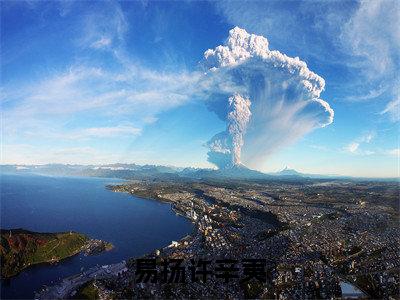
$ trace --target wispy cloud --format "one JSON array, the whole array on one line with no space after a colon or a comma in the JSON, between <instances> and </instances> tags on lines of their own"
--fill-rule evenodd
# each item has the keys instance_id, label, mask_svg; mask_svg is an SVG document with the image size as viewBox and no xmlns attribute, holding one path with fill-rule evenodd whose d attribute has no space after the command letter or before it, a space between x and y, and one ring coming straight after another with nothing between
<instances>
[{"instance_id":1,"label":"wispy cloud","mask_svg":"<svg viewBox=\"0 0 400 300\"><path fill-rule=\"evenodd\" d=\"M386 151L387 154L392 156L399 157L400 157L400 148L397 148L393 149Z\"/></svg>"},{"instance_id":2,"label":"wispy cloud","mask_svg":"<svg viewBox=\"0 0 400 300\"><path fill-rule=\"evenodd\" d=\"M31 141L39 140L43 143L49 140L89 140L97 138L105 139L122 138L133 139L141 133L144 126L156 122L160 113L187 103L203 88L198 83L202 72L163 72L142 66L126 49L125 37L129 27L128 21L118 2L108 3L94 5L94 9L83 18L76 34L76 62L54 70L48 71L38 80L27 82L20 82L16 85L4 85L1 90L4 144L19 145ZM35 157L39 160L40 155L31 149L31 154L26 157ZM25 147L19 147L21 153L29 153ZM96 116L96 122L91 125L92 116ZM14 156L12 151L6 152ZM50 149L43 149L44 153ZM102 62L108 60L107 64Z\"/></svg>"},{"instance_id":3,"label":"wispy cloud","mask_svg":"<svg viewBox=\"0 0 400 300\"><path fill-rule=\"evenodd\" d=\"M107 113L116 112L121 113L121 106L126 113L135 111L147 104L151 105L154 114L165 108L173 107L185 103L192 92L196 78L185 74L168 73L154 74L148 70L141 70L131 76L124 69L120 72L110 72L100 68L94 68L90 66L71 66L68 71L60 73L24 88L26 92L22 95L17 91L6 91L8 101L14 101L17 105L13 108L13 112L23 115L40 113L41 114L67 114L104 107L108 107Z\"/></svg>"},{"instance_id":4,"label":"wispy cloud","mask_svg":"<svg viewBox=\"0 0 400 300\"><path fill-rule=\"evenodd\" d=\"M329 147L323 145L311 144L307 146L313 149L317 149L316 150L325 152L332 151Z\"/></svg>"},{"instance_id":5,"label":"wispy cloud","mask_svg":"<svg viewBox=\"0 0 400 300\"><path fill-rule=\"evenodd\" d=\"M5 90L5 97L10 107L3 107L4 135L13 138L17 135L22 138L24 134L31 137L38 136L56 137L67 139L71 138L110 137L117 135L138 135L146 124L153 123L157 120L157 115L166 110L188 103L199 87L195 83L198 79L185 74L155 74L151 71L138 72L135 77L129 77L127 72L111 73L105 70L98 68L79 66L81 67L72 67L66 72L60 73L24 88L23 94L18 90ZM83 128L72 133L67 128L63 128L63 123L70 123L71 118L86 115L96 115L98 119L111 120L120 123L120 119L133 122L129 126L119 125L115 127Z\"/></svg>"},{"instance_id":6,"label":"wispy cloud","mask_svg":"<svg viewBox=\"0 0 400 300\"><path fill-rule=\"evenodd\" d=\"M118 162L121 156L121 153L110 153L106 151L102 151L92 147L87 146L77 147L53 147L46 149L46 154L43 156L43 150L41 147L25 144L2 144L2 164L39 164L52 163L75 164L92 164L111 163Z\"/></svg>"},{"instance_id":7,"label":"wispy cloud","mask_svg":"<svg viewBox=\"0 0 400 300\"><path fill-rule=\"evenodd\" d=\"M363 92L358 95L346 98L351 101L361 101L377 99L397 98L398 94L399 79L397 67L400 57L400 23L399 14L400 6L398 1L390 0L379 0L373 1L361 0L356 11L344 25L341 32L341 40L344 48L350 51L358 58L356 68L360 71L359 78L365 78L366 83L363 87ZM383 113L382 115L387 115L393 120L398 120L398 115L388 114ZM392 105L393 101L388 104Z\"/></svg>"},{"instance_id":8,"label":"wispy cloud","mask_svg":"<svg viewBox=\"0 0 400 300\"><path fill-rule=\"evenodd\" d=\"M399 97L391 101L386 105L385 109L380 112L381 115L389 115L392 121L399 121L400 119L400 95Z\"/></svg>"},{"instance_id":9,"label":"wispy cloud","mask_svg":"<svg viewBox=\"0 0 400 300\"><path fill-rule=\"evenodd\" d=\"M390 0L381 0L371 1L361 0L359 4L358 8L345 25L342 30L342 40L355 54L365 59L364 61L365 67L361 70L365 71L370 78L387 77L388 72L393 71L400 47L400 43L399 2Z\"/></svg>"},{"instance_id":10,"label":"wispy cloud","mask_svg":"<svg viewBox=\"0 0 400 300\"><path fill-rule=\"evenodd\" d=\"M82 25L81 23L82 31L77 40L79 46L84 47L102 48L105 46L122 47L125 42L125 35L129 28L128 22L120 6L117 2L101 2L101 5L94 5L93 9L86 17L82 19Z\"/></svg>"},{"instance_id":11,"label":"wispy cloud","mask_svg":"<svg viewBox=\"0 0 400 300\"><path fill-rule=\"evenodd\" d=\"M365 101L373 100L383 95L388 89L389 88L385 85L386 86L382 86L375 89L370 90L366 93L356 94L357 95L352 95L342 98L341 99L341 100L358 102Z\"/></svg>"},{"instance_id":12,"label":"wispy cloud","mask_svg":"<svg viewBox=\"0 0 400 300\"><path fill-rule=\"evenodd\" d=\"M360 155L371 155L376 153L374 151L361 149L360 146L364 145L365 144L369 144L374 138L376 134L373 132L369 132L359 137L344 147L343 150L348 153Z\"/></svg>"},{"instance_id":13,"label":"wispy cloud","mask_svg":"<svg viewBox=\"0 0 400 300\"><path fill-rule=\"evenodd\" d=\"M92 43L91 46L92 48L101 49L99 48L104 48L110 45L111 43L111 39L106 37L101 37L100 39Z\"/></svg>"},{"instance_id":14,"label":"wispy cloud","mask_svg":"<svg viewBox=\"0 0 400 300\"><path fill-rule=\"evenodd\" d=\"M123 138L130 138L132 139L141 134L142 130L141 128L138 128L131 125L120 125L112 127L97 127L83 128L76 130L69 131L67 130L61 132L57 130L45 129L41 130L39 134L31 131L25 132L26 136L39 137L47 139L67 140L65 141L72 140L102 139Z\"/></svg>"},{"instance_id":15,"label":"wispy cloud","mask_svg":"<svg viewBox=\"0 0 400 300\"><path fill-rule=\"evenodd\" d=\"M81 133L81 134L84 138L85 136L92 137L112 137L124 135L130 135L134 136L137 135L141 133L141 129L135 127L129 126L118 126L116 127L101 127L84 129Z\"/></svg>"},{"instance_id":16,"label":"wispy cloud","mask_svg":"<svg viewBox=\"0 0 400 300\"><path fill-rule=\"evenodd\" d=\"M353 142L349 144L344 148L344 149L349 152L354 154L355 153L356 153L360 145L361 144L357 142Z\"/></svg>"}]
</instances>

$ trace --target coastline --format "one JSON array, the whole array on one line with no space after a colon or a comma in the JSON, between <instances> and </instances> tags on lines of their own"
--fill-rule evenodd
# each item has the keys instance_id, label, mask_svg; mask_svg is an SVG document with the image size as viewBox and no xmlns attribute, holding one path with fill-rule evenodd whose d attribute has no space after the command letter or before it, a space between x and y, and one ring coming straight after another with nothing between
<instances>
[{"instance_id":1,"label":"coastline","mask_svg":"<svg viewBox=\"0 0 400 300\"><path fill-rule=\"evenodd\" d=\"M114 264L93 267L89 269L62 279L58 282L50 286L47 286L40 291L35 292L35 299L62 299L70 296L73 291L91 280L105 279L117 276L128 271L129 261L140 258L152 257L157 256L157 251L164 252L168 250L171 246L171 244L158 249L157 248L143 255L129 258L126 262L125 260ZM177 209L175 205L169 201L158 197L150 198L132 194L126 191L124 192L142 200L159 202L162 203L169 204L172 212L179 216L189 220L193 224L195 223L185 214ZM178 243L183 243L189 239L193 239L193 235L198 231L198 227L193 226L191 233L187 234L178 240ZM113 186L107 186L108 189ZM113 190L112 190L114 192L118 192Z\"/></svg>"},{"instance_id":2,"label":"coastline","mask_svg":"<svg viewBox=\"0 0 400 300\"><path fill-rule=\"evenodd\" d=\"M84 234L73 232L36 232L18 228L19 229L1 229L1 236L2 242L1 249L2 267L1 280L9 280L25 271L26 269L34 267L38 265L56 264L81 253L88 255L93 255L105 251L109 251L113 248L113 244L100 240L92 239ZM53 243L57 243L49 249L47 249L48 245Z\"/></svg>"},{"instance_id":3,"label":"coastline","mask_svg":"<svg viewBox=\"0 0 400 300\"><path fill-rule=\"evenodd\" d=\"M107 186L106 188L115 192L120 192L127 193L137 198L148 201L154 201L162 203L168 203L171 209L175 214L188 220L194 225L191 233L189 233L176 241L171 241L171 243L160 248L157 248L141 256L136 257L132 257L125 262L104 266L102 267L115 269L114 276L123 273L128 277L133 275L135 269L134 260L140 258L157 258L161 259L172 256L175 257L177 251L181 254L181 258L185 257L187 253L179 252L179 248L187 248L198 243L205 234L205 224L198 218L196 213L194 213L180 203L177 199L169 198L170 194L158 194L150 189L141 192L130 190L129 183L125 185L117 185ZM68 278L61 280L60 282L41 291L35 294L37 299L56 298L65 298L73 291L94 278L92 275L96 273L96 279L103 279L112 277L112 273L105 273L97 274L101 269L101 267L96 267L87 271L78 273ZM210 207L218 207L214 204L210 204L208 195L203 194L199 195L197 192L190 195L202 200L203 209ZM201 253L205 257L209 257L213 255L212 247L208 247L206 251ZM275 222L276 215L268 226L268 228L275 228L275 225L280 225L280 222ZM226 205L221 205L223 210L226 210ZM285 230L284 225L281 230Z\"/></svg>"},{"instance_id":4,"label":"coastline","mask_svg":"<svg viewBox=\"0 0 400 300\"><path fill-rule=\"evenodd\" d=\"M156 248L141 256L133 256L120 271L98 278L93 285L101 291L120 298L130 298L132 294L139 298L153 298L155 294L162 298L168 298L176 292L184 298L241 298L274 298L278 295L295 295L298 290L302 288L297 282L308 282L310 289L305 292L309 295L323 295L330 298L342 297L342 290L340 284L344 279L350 282L357 280L357 287L371 297L377 297L381 291L369 287L375 278L363 278L363 273L356 274L352 265L350 270L345 262L352 260L360 265L374 262L373 255L378 250L386 255L386 259L390 261L395 238L395 231L384 229L379 236L381 242L389 245L383 248L369 247L366 252L358 252L366 255L351 255L358 247L356 243L343 249L341 241L347 241L355 234L347 229L350 222L362 224L353 228L367 236L365 216L380 216L375 225L390 221L390 214L386 218L381 214L390 208L374 206L373 215L357 202L343 201L335 197L320 199L320 191L314 193L316 197L309 196L304 202L304 188L301 186L248 183L244 182L234 188L217 183L192 182L188 183L159 181L136 181L121 185L107 186L114 192L122 192L147 201L155 201L170 204L170 209L177 215L191 221L194 226L191 233L160 248ZM156 275L163 271L163 265L173 259L178 259L184 262L184 267L189 269L193 261L203 261L216 262L222 258L235 261L241 264L245 260L264 260L266 269L270 275L266 282L243 285L239 279L233 279L229 284L225 284L216 277L209 281L200 283L191 280L187 271L185 285L153 284L143 284L137 276L137 258L152 259L156 264ZM68 281L68 289L61 288L65 293L59 294L61 283L38 294L38 298L45 298L50 295L62 298L68 297L70 292L78 291L82 282L87 282L92 278L85 271L74 276L79 279L73 287ZM337 191L337 187L324 187L324 191L328 196L330 191ZM341 257L347 258L338 264L335 262ZM391 271L395 270L396 264L393 260ZM367 241L375 239L375 234ZM381 270L373 275L382 274ZM338 228L333 233L332 228Z\"/></svg>"}]
</instances>

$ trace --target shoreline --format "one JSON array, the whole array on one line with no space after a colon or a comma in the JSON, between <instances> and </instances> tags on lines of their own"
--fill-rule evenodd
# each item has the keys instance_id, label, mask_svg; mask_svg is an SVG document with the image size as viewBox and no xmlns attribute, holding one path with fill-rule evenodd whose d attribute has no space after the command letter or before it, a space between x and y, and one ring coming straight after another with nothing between
<instances>
[{"instance_id":1,"label":"shoreline","mask_svg":"<svg viewBox=\"0 0 400 300\"><path fill-rule=\"evenodd\" d=\"M341 298L340 280L352 278L357 281L357 287L371 297L394 293L396 279L395 274L387 274L385 264L377 264L374 254L377 250L386 259L378 262L388 262L395 269L398 265L394 254L396 247L395 241L398 237L394 228L386 228L381 224L391 224L390 206L362 206L353 198L362 197L374 202L362 184L349 194L347 184L342 187L346 192L341 194L337 187L317 187L298 185L265 184L241 182L234 187L228 184L200 182L135 181L121 185L106 186L111 191L127 193L141 200L168 203L175 214L188 220L194 225L191 233L161 248L155 249L139 257L134 256L128 260L122 273L96 281L95 287L119 298L154 298L155 294L162 298L167 298L178 294L183 298L275 298L279 296L292 296L301 291L310 298L320 295L327 298ZM163 262L173 259L182 259L186 268L191 267L189 263L200 259L212 262L222 259L233 259L238 262L248 259L264 260L268 278L260 284L242 285L240 279L233 279L227 286L216 277L200 284L191 280L187 271L185 285L154 284L142 284L136 275L137 258L156 259L156 274L162 271ZM359 235L365 243L362 247L365 255L351 256L360 246L352 239L355 234ZM370 287L379 279L387 284L389 289L381 291L378 286ZM61 297L69 297L68 293L79 289L81 281L70 287ZM364 270L374 264L375 272L364 278ZM75 276L86 282L92 278L83 272ZM39 299L51 290L57 293L57 288L48 287L47 292L38 295ZM373 228L381 233L377 236L366 229ZM337 265L337 258L347 258ZM307 283L308 289L303 286L301 282ZM379 237L379 245L373 242Z\"/></svg>"},{"instance_id":2,"label":"shoreline","mask_svg":"<svg viewBox=\"0 0 400 300\"><path fill-rule=\"evenodd\" d=\"M100 240L90 238L84 234L71 231L61 232L37 232L19 228L15 229L1 229L2 247L1 257L2 259L2 271L8 265L14 266L15 264L21 268L18 270L12 269L12 273L1 272L1 280L11 280L22 273L29 268L33 268L39 265L50 265L57 264L65 260L73 257L79 254L90 255L94 255L106 251L112 250L114 246L110 243ZM21 251L25 252L22 257L32 257L32 259L38 259L38 261L9 261L9 256L18 257ZM17 252L11 249L20 245L26 245L24 249ZM47 244L58 242L50 249L46 249ZM41 259L36 258L40 253L44 252L45 258ZM66 247L73 247L74 249L70 250ZM70 243L78 243L76 246ZM67 253L62 253L67 250ZM31 248L25 249L29 246ZM62 251L61 253L56 251ZM20 266L21 263L24 265Z\"/></svg>"},{"instance_id":3,"label":"shoreline","mask_svg":"<svg viewBox=\"0 0 400 300\"><path fill-rule=\"evenodd\" d=\"M88 282L95 279L104 279L123 273L127 271L127 261L134 259L156 256L158 250L165 251L171 247L171 244L161 248L157 248L141 256L126 258L128 259L114 264L97 266L62 279L50 286L45 286L45 288L40 291L35 291L35 299L62 299L70 295L73 290L78 288ZM156 199L139 196L126 192L127 193L142 200L150 201L154 201L170 205L170 208L175 214L188 220L193 224L196 224L189 217L178 210L173 203L159 198ZM193 239L193 234L198 231L198 227L194 226L193 227L192 231L178 240L178 244L188 239ZM112 269L113 271L109 273L106 271L102 273L102 269ZM113 190L112 190L114 192L118 192Z\"/></svg>"}]
</instances>

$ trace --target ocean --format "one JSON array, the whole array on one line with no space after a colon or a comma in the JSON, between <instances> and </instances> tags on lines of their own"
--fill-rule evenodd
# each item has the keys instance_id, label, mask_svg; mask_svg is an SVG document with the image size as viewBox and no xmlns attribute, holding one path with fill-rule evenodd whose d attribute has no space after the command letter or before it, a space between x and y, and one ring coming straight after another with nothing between
<instances>
[{"instance_id":1,"label":"ocean","mask_svg":"<svg viewBox=\"0 0 400 300\"><path fill-rule=\"evenodd\" d=\"M85 256L81 254L52 265L45 264L31 267L14 277L1 281L1 299L32 299L35 291L58 280L94 266L119 262L128 258L140 256L156 249L166 246L173 240L177 240L190 233L194 227L189 220L174 214L170 205L152 200L135 197L128 194L113 192L105 188L105 185L122 182L117 179L92 178L84 177L53 177L30 174L18 175L1 174L1 229L21 228L39 232L53 232L74 231L85 234L92 238L101 239L112 243L115 249L95 256Z\"/></svg>"}]
</instances>

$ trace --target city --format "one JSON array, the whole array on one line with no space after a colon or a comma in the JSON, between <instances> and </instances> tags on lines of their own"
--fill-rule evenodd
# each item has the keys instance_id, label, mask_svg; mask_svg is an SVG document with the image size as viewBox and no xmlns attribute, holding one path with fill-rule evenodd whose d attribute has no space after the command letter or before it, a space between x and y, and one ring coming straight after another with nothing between
<instances>
[{"instance_id":1,"label":"city","mask_svg":"<svg viewBox=\"0 0 400 300\"><path fill-rule=\"evenodd\" d=\"M171 259L182 259L188 267L190 260L204 260L214 262L220 259L265 259L266 281L262 282L253 280L244 284L239 276L226 282L212 277L205 282L191 282L189 270L184 274L187 278L184 283L164 283L138 282L135 258L128 260L122 273L118 267L114 276L108 272L107 276L87 277L84 283L95 285L111 298L146 298L151 297L168 298L240 298L299 299L348 297L396 299L399 293L399 275L398 186L396 182L329 181L325 180L291 181L220 181L213 182L189 180L185 181L142 180L120 185L107 186L110 190L170 203L175 213L190 219L195 225L193 233L144 257L157 261L158 272L162 273L162 262ZM75 293L82 287L82 283L71 290ZM41 295L49 295L51 288ZM65 293L62 297L69 297L73 295ZM350 293L344 288L351 286Z\"/></svg>"}]
</instances>

